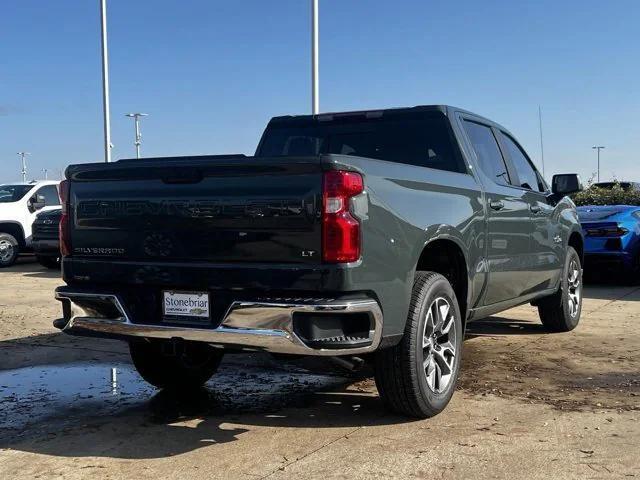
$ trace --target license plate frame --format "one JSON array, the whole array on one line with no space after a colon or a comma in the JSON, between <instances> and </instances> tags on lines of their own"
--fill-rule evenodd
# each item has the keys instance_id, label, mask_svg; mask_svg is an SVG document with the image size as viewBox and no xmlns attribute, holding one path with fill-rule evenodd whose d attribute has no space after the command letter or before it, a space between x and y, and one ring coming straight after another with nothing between
<instances>
[{"instance_id":1,"label":"license plate frame","mask_svg":"<svg viewBox=\"0 0 640 480\"><path fill-rule=\"evenodd\" d=\"M209 292L199 291L162 290L162 323L194 324L207 325L211 323L211 300Z\"/></svg>"}]
</instances>

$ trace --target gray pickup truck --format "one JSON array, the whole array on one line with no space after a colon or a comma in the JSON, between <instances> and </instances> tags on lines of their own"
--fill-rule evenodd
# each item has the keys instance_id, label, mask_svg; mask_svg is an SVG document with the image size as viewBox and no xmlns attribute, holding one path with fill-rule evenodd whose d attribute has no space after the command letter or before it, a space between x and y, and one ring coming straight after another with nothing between
<instances>
[{"instance_id":1,"label":"gray pickup truck","mask_svg":"<svg viewBox=\"0 0 640 480\"><path fill-rule=\"evenodd\" d=\"M422 106L409 108L272 118L253 157L240 155L157 158L69 166L62 187L61 251L65 285L55 291L64 315L53 324L69 334L118 338L129 342L133 363L143 378L158 388L204 384L215 372L224 352L255 350L280 354L355 357L373 362L379 395L391 410L415 417L432 417L446 406L455 390L466 323L529 302L538 307L541 321L550 331L569 331L577 326L581 311L583 239L573 202L566 195L581 189L577 174L555 175L550 190L522 147L504 127L472 113L449 106Z\"/></svg>"}]
</instances>

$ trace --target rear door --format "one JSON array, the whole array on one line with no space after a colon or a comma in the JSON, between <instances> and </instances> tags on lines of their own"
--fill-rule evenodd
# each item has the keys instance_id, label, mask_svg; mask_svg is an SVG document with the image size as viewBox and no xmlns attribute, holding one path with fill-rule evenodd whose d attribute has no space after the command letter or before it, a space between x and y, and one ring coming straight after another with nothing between
<instances>
[{"instance_id":1,"label":"rear door","mask_svg":"<svg viewBox=\"0 0 640 480\"><path fill-rule=\"evenodd\" d=\"M524 198L528 204L532 229L531 246L529 256L529 261L531 268L527 289L528 293L538 292L553 287L556 283L562 269L563 246L558 240L562 238L558 221L553 219L554 207L549 203L546 184L528 156L524 150L511 135L501 130L497 134L504 151L515 170L515 178L511 179L515 187L524 189Z\"/></svg>"},{"instance_id":2,"label":"rear door","mask_svg":"<svg viewBox=\"0 0 640 480\"><path fill-rule=\"evenodd\" d=\"M523 296L528 284L529 266L529 253L532 229L529 213L529 204L526 198L526 191L520 188L514 188L511 183L514 173L507 165L496 138L496 132L493 127L471 117L461 116L461 122L476 156L476 171L485 189L487 228L486 262L488 271L488 279L483 302L485 306Z\"/></svg>"}]
</instances>

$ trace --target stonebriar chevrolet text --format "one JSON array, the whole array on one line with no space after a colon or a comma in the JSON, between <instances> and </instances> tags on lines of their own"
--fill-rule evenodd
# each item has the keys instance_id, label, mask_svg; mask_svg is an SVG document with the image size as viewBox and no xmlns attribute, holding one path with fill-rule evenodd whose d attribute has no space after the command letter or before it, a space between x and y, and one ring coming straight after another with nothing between
<instances>
[{"instance_id":1,"label":"stonebriar chevrolet text","mask_svg":"<svg viewBox=\"0 0 640 480\"><path fill-rule=\"evenodd\" d=\"M557 175L549 188L513 135L497 123L448 105L274 118L269 122L253 158L240 155L145 159L69 166L62 187L61 251L64 282L55 292L63 307L63 317L53 324L69 334L118 338L128 341L134 365L145 380L158 387L201 385L214 374L225 351L259 350L278 354L359 357L373 362L379 395L390 409L413 417L429 417L441 411L453 395L459 370L466 323L527 302L537 305L542 323L549 331L569 331L577 326L581 314L583 239L574 204L566 195L581 188L576 174Z\"/></svg>"}]
</instances>

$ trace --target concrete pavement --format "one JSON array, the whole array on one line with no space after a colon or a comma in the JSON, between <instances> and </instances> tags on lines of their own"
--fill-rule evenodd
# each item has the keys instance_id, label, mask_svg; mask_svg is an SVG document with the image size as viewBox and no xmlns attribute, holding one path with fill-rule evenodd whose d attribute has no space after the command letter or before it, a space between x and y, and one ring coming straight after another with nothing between
<instances>
[{"instance_id":1,"label":"concrete pavement","mask_svg":"<svg viewBox=\"0 0 640 480\"><path fill-rule=\"evenodd\" d=\"M371 378L346 378L321 365L299 362L283 363L265 355L230 355L205 389L187 396L158 392L142 382L130 365L125 346L118 342L67 337L56 332L51 325L60 307L52 298L52 289L60 283L56 273L42 270L36 263L24 262L0 273L0 478L208 478L558 478L627 478L640 477L640 291L637 287L593 286L587 289L581 325L569 334L548 334L542 329L535 309L526 305L470 325L465 344L461 384L447 410L431 420L413 421L384 412ZM116 382L110 381L115 368Z\"/></svg>"}]
</instances>

